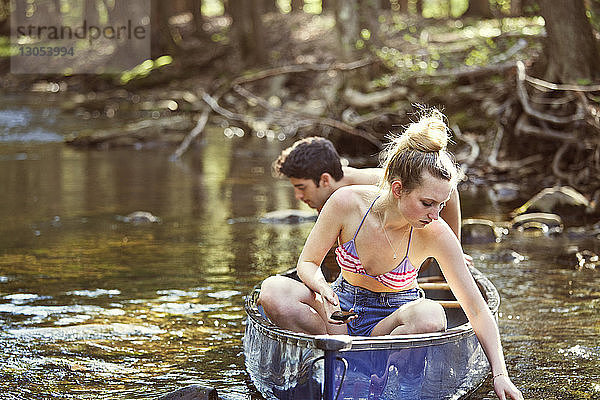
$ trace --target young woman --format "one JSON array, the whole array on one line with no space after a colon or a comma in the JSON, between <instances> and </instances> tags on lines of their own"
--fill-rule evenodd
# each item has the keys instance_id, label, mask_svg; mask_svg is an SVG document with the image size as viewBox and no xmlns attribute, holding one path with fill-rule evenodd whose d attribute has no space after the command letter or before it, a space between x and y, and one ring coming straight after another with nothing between
<instances>
[{"instance_id":1,"label":"young woman","mask_svg":"<svg viewBox=\"0 0 600 400\"><path fill-rule=\"evenodd\" d=\"M491 364L495 391L500 399L522 399L522 395L509 379L495 321L465 263L459 240L439 215L457 183L458 171L447 150L448 132L443 115L435 109L425 113L418 122L411 124L402 135L394 139L385 153L383 163L385 172L381 187L355 185L343 187L334 192L324 206L299 258L297 272L303 283L298 282L284 293L276 293L272 288L282 286L276 281L282 277L271 277L263 283L260 301L269 317L283 328L314 334L328 333L367 336L441 331L447 327L444 309L435 302L423 298L417 284L418 267L430 256L437 260L452 291L464 310ZM335 253L342 272L332 286L327 283L319 267L328 251L337 241L339 245ZM333 312L353 310L359 315L343 322L332 318Z\"/></svg>"}]
</instances>

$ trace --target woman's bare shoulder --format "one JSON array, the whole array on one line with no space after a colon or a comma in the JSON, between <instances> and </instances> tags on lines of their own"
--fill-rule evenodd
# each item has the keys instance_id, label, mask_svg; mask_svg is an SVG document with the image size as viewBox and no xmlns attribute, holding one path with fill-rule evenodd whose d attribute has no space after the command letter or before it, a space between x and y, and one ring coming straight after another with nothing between
<instances>
[{"instance_id":1,"label":"woman's bare shoulder","mask_svg":"<svg viewBox=\"0 0 600 400\"><path fill-rule=\"evenodd\" d=\"M352 185L339 188L331 195L328 201L339 206L348 207L362 207L366 203L371 201L377 196L377 188L371 185Z\"/></svg>"},{"instance_id":2,"label":"woman's bare shoulder","mask_svg":"<svg viewBox=\"0 0 600 400\"><path fill-rule=\"evenodd\" d=\"M422 228L418 229L414 229L413 235L415 235L420 238L422 243L436 243L450 241L454 241L455 237L452 230L444 220L440 218L440 219L433 221L426 226Z\"/></svg>"}]
</instances>

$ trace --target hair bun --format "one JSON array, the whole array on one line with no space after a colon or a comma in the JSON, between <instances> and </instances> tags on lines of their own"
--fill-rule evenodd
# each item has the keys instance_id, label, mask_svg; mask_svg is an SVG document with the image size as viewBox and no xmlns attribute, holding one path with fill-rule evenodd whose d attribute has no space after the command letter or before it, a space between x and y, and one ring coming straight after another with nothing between
<instances>
[{"instance_id":1,"label":"hair bun","mask_svg":"<svg viewBox=\"0 0 600 400\"><path fill-rule=\"evenodd\" d=\"M417 150L424 152L437 152L446 149L448 142L448 130L443 114L436 109L430 109L425 112L418 121L411 124L409 126L401 137L399 142L403 142L407 149Z\"/></svg>"}]
</instances>

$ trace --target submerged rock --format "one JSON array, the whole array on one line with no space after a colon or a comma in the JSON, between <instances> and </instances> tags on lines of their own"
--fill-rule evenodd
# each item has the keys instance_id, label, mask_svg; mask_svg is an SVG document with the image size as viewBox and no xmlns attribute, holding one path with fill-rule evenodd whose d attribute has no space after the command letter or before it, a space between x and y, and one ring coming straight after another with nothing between
<instances>
[{"instance_id":1,"label":"submerged rock","mask_svg":"<svg viewBox=\"0 0 600 400\"><path fill-rule=\"evenodd\" d=\"M479 257L480 260L484 260L488 261L506 263L518 263L526 259L526 257L513 250L509 249L502 249L500 250L491 252L483 254Z\"/></svg>"},{"instance_id":2,"label":"submerged rock","mask_svg":"<svg viewBox=\"0 0 600 400\"><path fill-rule=\"evenodd\" d=\"M461 242L464 244L473 244L494 243L499 241L503 235L507 234L507 230L505 228L497 226L494 222L484 219L466 219L462 221L461 238Z\"/></svg>"},{"instance_id":3,"label":"submerged rock","mask_svg":"<svg viewBox=\"0 0 600 400\"><path fill-rule=\"evenodd\" d=\"M216 389L207 386L199 385L191 385L186 387L182 388L168 394L162 396L157 399L159 400L218 400L218 395Z\"/></svg>"},{"instance_id":4,"label":"submerged rock","mask_svg":"<svg viewBox=\"0 0 600 400\"><path fill-rule=\"evenodd\" d=\"M517 199L520 193L520 186L516 184L508 182L494 183L491 188L488 190L488 194L491 200L498 202L509 202L513 201Z\"/></svg>"},{"instance_id":5,"label":"submerged rock","mask_svg":"<svg viewBox=\"0 0 600 400\"><path fill-rule=\"evenodd\" d=\"M155 216L149 212L145 211L136 211L131 213L126 216L117 216L117 219L123 222L127 223L131 223L135 225L156 223L160 223L161 221L159 217Z\"/></svg>"},{"instance_id":6,"label":"submerged rock","mask_svg":"<svg viewBox=\"0 0 600 400\"><path fill-rule=\"evenodd\" d=\"M267 213L262 216L258 221L262 223L273 224L296 224L308 222L314 222L317 218L317 214L312 211L308 211L292 209L285 210L278 210Z\"/></svg>"},{"instance_id":7,"label":"submerged rock","mask_svg":"<svg viewBox=\"0 0 600 400\"><path fill-rule=\"evenodd\" d=\"M600 257L592 251L585 249L581 250L576 246L571 246L562 254L556 258L556 262L560 265L573 268L580 270L587 269L595 269L600 267Z\"/></svg>"}]
</instances>

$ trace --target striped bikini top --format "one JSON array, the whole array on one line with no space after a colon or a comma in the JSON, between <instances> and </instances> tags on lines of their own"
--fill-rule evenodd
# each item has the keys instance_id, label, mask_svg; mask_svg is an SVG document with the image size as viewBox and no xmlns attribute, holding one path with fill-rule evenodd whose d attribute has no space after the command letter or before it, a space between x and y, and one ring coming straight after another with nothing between
<instances>
[{"instance_id":1,"label":"striped bikini top","mask_svg":"<svg viewBox=\"0 0 600 400\"><path fill-rule=\"evenodd\" d=\"M415 268L408 259L408 255L412 233L412 226L410 230L406 254L398 266L391 271L381 275L373 276L368 274L363 267L357 252L355 242L356 237L363 224L365 219L379 196L377 196L363 217L357 230L351 240L337 247L335 251L337 263L342 270L367 276L378 281L391 289L400 291L410 286L416 280L418 273L418 268Z\"/></svg>"}]
</instances>

